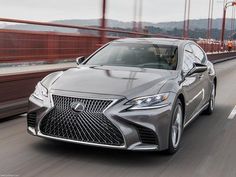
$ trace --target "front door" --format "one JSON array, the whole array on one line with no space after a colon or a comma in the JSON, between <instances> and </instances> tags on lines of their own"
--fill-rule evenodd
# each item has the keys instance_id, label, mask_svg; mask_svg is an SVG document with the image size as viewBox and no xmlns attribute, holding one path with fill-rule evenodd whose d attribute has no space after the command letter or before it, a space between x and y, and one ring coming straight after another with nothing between
<instances>
[{"instance_id":1,"label":"front door","mask_svg":"<svg viewBox=\"0 0 236 177\"><path fill-rule=\"evenodd\" d=\"M203 86L204 84L204 77L203 73L197 73L190 75L192 76L187 76L186 77L187 73L193 68L195 60L195 56L190 46L186 45L184 53L183 66L182 71L183 69L183 75L186 76L183 82L182 84L183 86L183 90L185 97L185 117L186 115L185 123L187 123L199 110L201 108L205 98L205 90Z\"/></svg>"}]
</instances>

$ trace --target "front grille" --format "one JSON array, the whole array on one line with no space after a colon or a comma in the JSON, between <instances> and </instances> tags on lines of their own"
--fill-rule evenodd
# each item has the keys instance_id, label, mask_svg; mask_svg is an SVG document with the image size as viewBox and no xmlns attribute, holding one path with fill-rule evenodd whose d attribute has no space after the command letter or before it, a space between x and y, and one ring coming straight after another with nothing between
<instances>
[{"instance_id":1,"label":"front grille","mask_svg":"<svg viewBox=\"0 0 236 177\"><path fill-rule=\"evenodd\" d=\"M110 100L102 100L86 99L67 97L53 95L54 108L42 119L40 126L40 130L42 134L54 137L65 139L91 143L119 146L123 145L124 141L122 135L118 129L102 112L113 102ZM72 110L71 104L75 102L81 102L84 106L84 111L80 113L77 113Z\"/></svg>"},{"instance_id":2,"label":"front grille","mask_svg":"<svg viewBox=\"0 0 236 177\"><path fill-rule=\"evenodd\" d=\"M36 121L36 113L34 112L30 113L28 113L27 116L27 123L28 127L35 127Z\"/></svg>"},{"instance_id":3,"label":"front grille","mask_svg":"<svg viewBox=\"0 0 236 177\"><path fill-rule=\"evenodd\" d=\"M154 131L145 127L137 125L135 125L137 129L141 142L145 144L152 144L156 145L158 144L157 137Z\"/></svg>"}]
</instances>

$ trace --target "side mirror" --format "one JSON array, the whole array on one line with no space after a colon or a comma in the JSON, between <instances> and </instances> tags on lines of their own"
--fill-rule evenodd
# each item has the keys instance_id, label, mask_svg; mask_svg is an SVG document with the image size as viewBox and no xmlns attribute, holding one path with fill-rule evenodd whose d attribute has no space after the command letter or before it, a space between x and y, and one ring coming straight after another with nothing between
<instances>
[{"instance_id":1,"label":"side mirror","mask_svg":"<svg viewBox=\"0 0 236 177\"><path fill-rule=\"evenodd\" d=\"M198 73L202 73L206 71L207 71L208 67L206 65L198 63L194 63L194 67L187 73L187 76L194 75L192 74Z\"/></svg>"},{"instance_id":2,"label":"side mirror","mask_svg":"<svg viewBox=\"0 0 236 177\"><path fill-rule=\"evenodd\" d=\"M84 62L86 58L83 56L76 58L76 64L79 65Z\"/></svg>"}]
</instances>

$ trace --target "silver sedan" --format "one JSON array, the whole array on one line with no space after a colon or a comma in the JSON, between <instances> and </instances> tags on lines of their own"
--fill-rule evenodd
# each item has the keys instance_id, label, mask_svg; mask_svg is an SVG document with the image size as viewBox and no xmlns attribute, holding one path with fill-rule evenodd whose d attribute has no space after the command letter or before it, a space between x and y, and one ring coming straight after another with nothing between
<instances>
[{"instance_id":1,"label":"silver sedan","mask_svg":"<svg viewBox=\"0 0 236 177\"><path fill-rule=\"evenodd\" d=\"M27 117L28 128L28 132L33 135L45 138L67 142L111 148L134 150L152 150L165 151L171 154L178 150L184 128L203 111L207 114L211 114L214 109L217 80L213 64L207 59L207 55L195 42L183 40L154 38L146 38L134 39L133 38L116 40L107 44L88 57L80 57L77 59L78 67L62 72L57 72L50 74L38 83L34 92L29 99L29 109Z\"/></svg>"}]
</instances>

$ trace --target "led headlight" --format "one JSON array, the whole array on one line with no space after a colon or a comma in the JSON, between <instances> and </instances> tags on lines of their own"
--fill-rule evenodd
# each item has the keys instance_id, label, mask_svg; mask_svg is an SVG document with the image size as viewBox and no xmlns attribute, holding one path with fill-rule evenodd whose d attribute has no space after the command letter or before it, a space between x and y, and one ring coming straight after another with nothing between
<instances>
[{"instance_id":1,"label":"led headlight","mask_svg":"<svg viewBox=\"0 0 236 177\"><path fill-rule=\"evenodd\" d=\"M151 109L163 107L168 105L167 98L168 100L169 93L162 93L164 94L159 94L151 96L142 97L138 98L136 98L127 102L126 105L130 105L132 106L128 109L130 110L136 110Z\"/></svg>"},{"instance_id":2,"label":"led headlight","mask_svg":"<svg viewBox=\"0 0 236 177\"><path fill-rule=\"evenodd\" d=\"M48 92L47 88L44 87L41 83L42 82L40 82L36 85L35 90L33 94L34 97L38 99L43 101L43 97L48 97Z\"/></svg>"}]
</instances>

